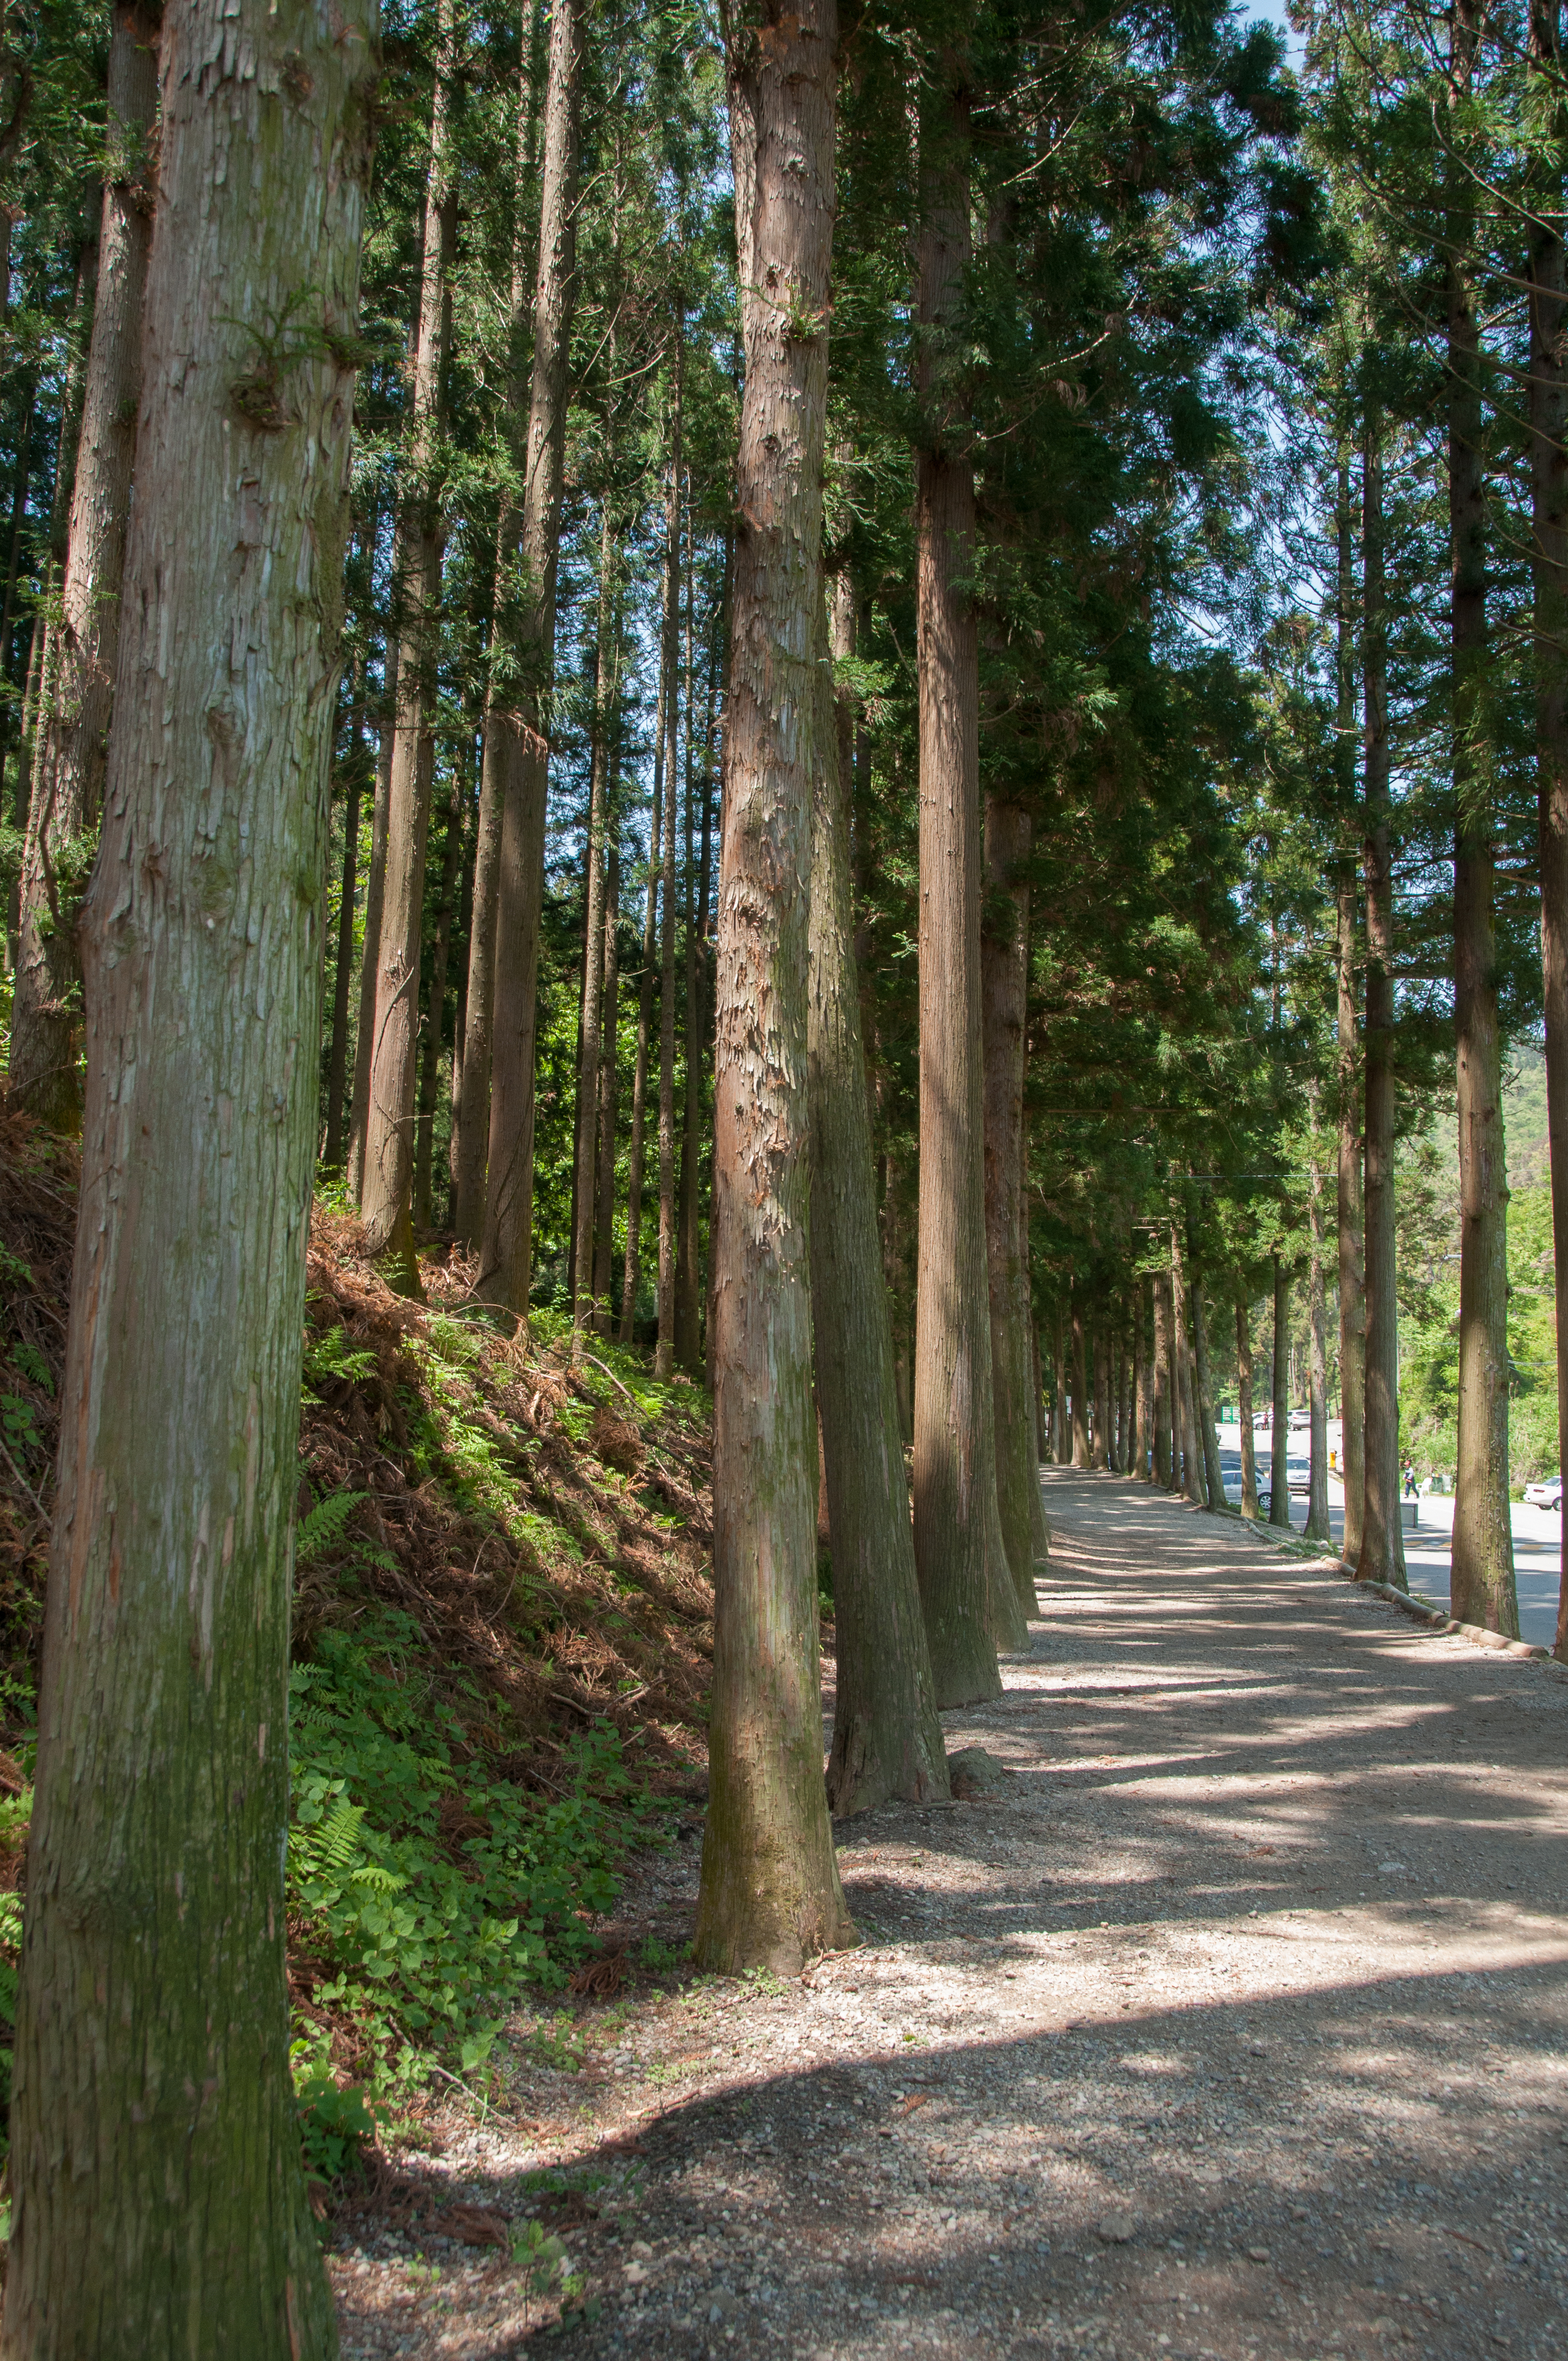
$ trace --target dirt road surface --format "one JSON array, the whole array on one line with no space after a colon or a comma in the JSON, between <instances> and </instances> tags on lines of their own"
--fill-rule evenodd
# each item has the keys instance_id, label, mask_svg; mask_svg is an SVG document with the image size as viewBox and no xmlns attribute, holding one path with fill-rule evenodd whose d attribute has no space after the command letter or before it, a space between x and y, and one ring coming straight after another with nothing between
<instances>
[{"instance_id":1,"label":"dirt road surface","mask_svg":"<svg viewBox=\"0 0 1568 2361\"><path fill-rule=\"evenodd\" d=\"M841 1872L865 1948L825 1961L802 1983L691 1982L672 1961L688 1934L697 1870L696 1834L641 1874L628 1900L628 1935L673 1964L586 2019L518 2026L498 2112L411 2166L399 2228L345 2218L331 2257L346 2355L663 2356L1568 2356L1568 1690L1552 1669L1425 1631L1315 1563L1113 1475L1047 1473L1054 1550L1030 1656L1008 1660L997 1705L946 1717L949 1751L980 1746L1001 1766L973 1801L866 1815L841 1826ZM565 2239L579 2309L524 2296L515 2263L442 2232L526 2213Z\"/></svg>"}]
</instances>

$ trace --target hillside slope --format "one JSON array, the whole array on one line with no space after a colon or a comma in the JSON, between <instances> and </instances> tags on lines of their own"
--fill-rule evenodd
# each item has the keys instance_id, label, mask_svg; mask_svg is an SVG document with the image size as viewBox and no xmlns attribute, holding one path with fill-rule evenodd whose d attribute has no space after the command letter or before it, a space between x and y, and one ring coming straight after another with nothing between
<instances>
[{"instance_id":1,"label":"hillside slope","mask_svg":"<svg viewBox=\"0 0 1568 2361\"><path fill-rule=\"evenodd\" d=\"M663 1840L672 1807L702 1793L712 1607L707 1403L688 1382L655 1385L641 1361L601 1340L574 1367L568 1334L543 1314L527 1339L500 1334L470 1296L461 1262L426 1262L427 1304L395 1297L365 1258L357 1225L317 1210L309 1250L291 1688L291 1973L302 2091L324 2100L345 2077L407 2097L439 2060L472 2069L521 1990L554 1991L592 1949L630 1847ZM0 1126L0 1887L15 1958L74 1205L73 1153L12 1114Z\"/></svg>"}]
</instances>

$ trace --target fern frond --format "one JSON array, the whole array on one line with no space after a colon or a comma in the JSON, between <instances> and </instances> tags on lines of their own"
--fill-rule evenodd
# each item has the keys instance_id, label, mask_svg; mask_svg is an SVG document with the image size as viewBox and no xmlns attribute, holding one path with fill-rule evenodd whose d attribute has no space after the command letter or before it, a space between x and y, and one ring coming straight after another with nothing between
<instances>
[{"instance_id":1,"label":"fern frond","mask_svg":"<svg viewBox=\"0 0 1568 2361\"><path fill-rule=\"evenodd\" d=\"M314 1849L325 1865L340 1871L347 1868L356 1848L360 1828L366 1817L365 1807L342 1802L314 1833Z\"/></svg>"},{"instance_id":2,"label":"fern frond","mask_svg":"<svg viewBox=\"0 0 1568 2361\"><path fill-rule=\"evenodd\" d=\"M376 1863L361 1863L350 1872L350 1883L389 1896L404 1890L410 1881Z\"/></svg>"},{"instance_id":3,"label":"fern frond","mask_svg":"<svg viewBox=\"0 0 1568 2361\"><path fill-rule=\"evenodd\" d=\"M366 1492L334 1492L316 1504L298 1525L296 1535L296 1565L303 1570L339 1542L355 1510L367 1499Z\"/></svg>"}]
</instances>

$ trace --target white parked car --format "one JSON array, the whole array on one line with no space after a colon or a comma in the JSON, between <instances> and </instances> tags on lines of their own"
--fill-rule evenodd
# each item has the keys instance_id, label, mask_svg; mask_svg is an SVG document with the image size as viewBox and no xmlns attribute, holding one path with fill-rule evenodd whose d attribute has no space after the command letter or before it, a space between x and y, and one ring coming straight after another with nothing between
<instances>
[{"instance_id":1,"label":"white parked car","mask_svg":"<svg viewBox=\"0 0 1568 2361\"><path fill-rule=\"evenodd\" d=\"M1549 1510L1559 1510L1562 1505L1563 1488L1561 1477L1555 1475L1526 1484L1524 1493L1525 1502Z\"/></svg>"}]
</instances>

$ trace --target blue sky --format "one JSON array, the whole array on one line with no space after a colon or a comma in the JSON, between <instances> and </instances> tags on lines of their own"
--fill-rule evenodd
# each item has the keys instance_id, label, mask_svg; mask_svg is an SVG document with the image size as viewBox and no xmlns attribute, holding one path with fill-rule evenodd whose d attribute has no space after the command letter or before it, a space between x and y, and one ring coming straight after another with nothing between
<instances>
[{"instance_id":1,"label":"blue sky","mask_svg":"<svg viewBox=\"0 0 1568 2361\"><path fill-rule=\"evenodd\" d=\"M1299 38L1292 32L1288 25L1284 5L1254 5L1245 8L1245 17L1248 22L1264 21L1273 25L1285 38L1288 58L1292 64L1299 64L1302 48Z\"/></svg>"}]
</instances>

